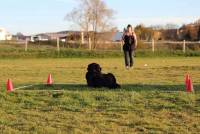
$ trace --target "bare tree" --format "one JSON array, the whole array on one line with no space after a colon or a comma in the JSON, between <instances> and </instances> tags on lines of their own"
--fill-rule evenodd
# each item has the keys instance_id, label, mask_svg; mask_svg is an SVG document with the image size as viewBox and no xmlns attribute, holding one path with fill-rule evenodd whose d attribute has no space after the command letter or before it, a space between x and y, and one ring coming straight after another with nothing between
<instances>
[{"instance_id":1,"label":"bare tree","mask_svg":"<svg viewBox=\"0 0 200 134\"><path fill-rule=\"evenodd\" d=\"M200 42L200 27L199 25L198 35L198 39Z\"/></svg>"},{"instance_id":2,"label":"bare tree","mask_svg":"<svg viewBox=\"0 0 200 134\"><path fill-rule=\"evenodd\" d=\"M106 4L103 0L79 0L79 5L78 7L73 9L70 13L67 14L65 18L70 21L71 21L75 24L82 30L87 32L88 36L89 37L91 38L92 37L93 44L93 48L95 48L97 43L97 32L101 32L110 30L112 27L112 23L111 23L113 18L114 12L113 10L108 8Z\"/></svg>"}]
</instances>

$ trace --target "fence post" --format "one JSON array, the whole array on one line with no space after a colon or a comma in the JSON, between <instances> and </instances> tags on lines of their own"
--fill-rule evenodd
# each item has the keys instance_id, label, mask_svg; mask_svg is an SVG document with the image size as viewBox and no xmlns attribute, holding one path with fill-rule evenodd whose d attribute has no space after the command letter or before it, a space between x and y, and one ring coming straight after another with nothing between
<instances>
[{"instance_id":1,"label":"fence post","mask_svg":"<svg viewBox=\"0 0 200 134\"><path fill-rule=\"evenodd\" d=\"M25 50L27 53L28 47L28 40L26 38L25 45Z\"/></svg>"},{"instance_id":2,"label":"fence post","mask_svg":"<svg viewBox=\"0 0 200 134\"><path fill-rule=\"evenodd\" d=\"M83 46L84 42L84 32L81 32L81 43Z\"/></svg>"},{"instance_id":3,"label":"fence post","mask_svg":"<svg viewBox=\"0 0 200 134\"><path fill-rule=\"evenodd\" d=\"M155 42L153 38L152 41L152 52L155 52Z\"/></svg>"},{"instance_id":4,"label":"fence post","mask_svg":"<svg viewBox=\"0 0 200 134\"><path fill-rule=\"evenodd\" d=\"M123 52L123 44L122 40L120 44L121 48L121 52Z\"/></svg>"},{"instance_id":5,"label":"fence post","mask_svg":"<svg viewBox=\"0 0 200 134\"><path fill-rule=\"evenodd\" d=\"M183 44L183 53L187 52L186 51L186 41L184 39Z\"/></svg>"},{"instance_id":6,"label":"fence post","mask_svg":"<svg viewBox=\"0 0 200 134\"><path fill-rule=\"evenodd\" d=\"M60 52L60 41L58 36L57 41L57 51Z\"/></svg>"},{"instance_id":7,"label":"fence post","mask_svg":"<svg viewBox=\"0 0 200 134\"><path fill-rule=\"evenodd\" d=\"M91 42L91 38L89 36L89 43L88 41L89 45L89 50L92 50Z\"/></svg>"},{"instance_id":8,"label":"fence post","mask_svg":"<svg viewBox=\"0 0 200 134\"><path fill-rule=\"evenodd\" d=\"M70 46L67 38L67 36L65 40L66 46L68 49Z\"/></svg>"},{"instance_id":9,"label":"fence post","mask_svg":"<svg viewBox=\"0 0 200 134\"><path fill-rule=\"evenodd\" d=\"M25 52L27 52L28 48L28 40L26 38L25 47Z\"/></svg>"}]
</instances>

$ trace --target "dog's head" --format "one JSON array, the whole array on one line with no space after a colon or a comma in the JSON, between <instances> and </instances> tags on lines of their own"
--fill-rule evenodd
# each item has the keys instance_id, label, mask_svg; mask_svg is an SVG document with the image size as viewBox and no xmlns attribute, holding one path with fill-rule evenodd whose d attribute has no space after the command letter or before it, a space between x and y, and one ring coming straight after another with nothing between
<instances>
[{"instance_id":1,"label":"dog's head","mask_svg":"<svg viewBox=\"0 0 200 134\"><path fill-rule=\"evenodd\" d=\"M87 70L89 71L87 72L96 73L101 73L101 69L102 70L99 64L95 63L91 63L90 65L89 63Z\"/></svg>"}]
</instances>

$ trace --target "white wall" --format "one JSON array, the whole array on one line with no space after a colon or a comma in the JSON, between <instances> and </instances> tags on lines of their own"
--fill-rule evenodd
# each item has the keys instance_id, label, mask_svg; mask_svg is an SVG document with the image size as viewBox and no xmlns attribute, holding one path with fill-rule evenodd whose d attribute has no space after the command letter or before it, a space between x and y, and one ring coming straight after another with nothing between
<instances>
[{"instance_id":1,"label":"white wall","mask_svg":"<svg viewBox=\"0 0 200 134\"><path fill-rule=\"evenodd\" d=\"M5 33L5 29L1 28L0 29L0 40L5 40L6 39L5 36L6 38Z\"/></svg>"},{"instance_id":2,"label":"white wall","mask_svg":"<svg viewBox=\"0 0 200 134\"><path fill-rule=\"evenodd\" d=\"M7 32L4 28L0 28L0 40L11 40L12 39L12 35Z\"/></svg>"}]
</instances>

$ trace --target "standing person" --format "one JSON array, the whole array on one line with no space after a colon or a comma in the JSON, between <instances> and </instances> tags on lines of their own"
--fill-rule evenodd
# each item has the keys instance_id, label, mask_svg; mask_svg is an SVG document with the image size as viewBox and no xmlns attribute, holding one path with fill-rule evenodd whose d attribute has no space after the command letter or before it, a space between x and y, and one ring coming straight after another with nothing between
<instances>
[{"instance_id":1,"label":"standing person","mask_svg":"<svg viewBox=\"0 0 200 134\"><path fill-rule=\"evenodd\" d=\"M134 59L133 56L135 51L137 47L137 38L132 26L129 24L127 27L127 29L125 29L123 35L122 40L124 44L123 47L124 55L125 59L125 63L126 69L132 68L134 63Z\"/></svg>"}]
</instances>

